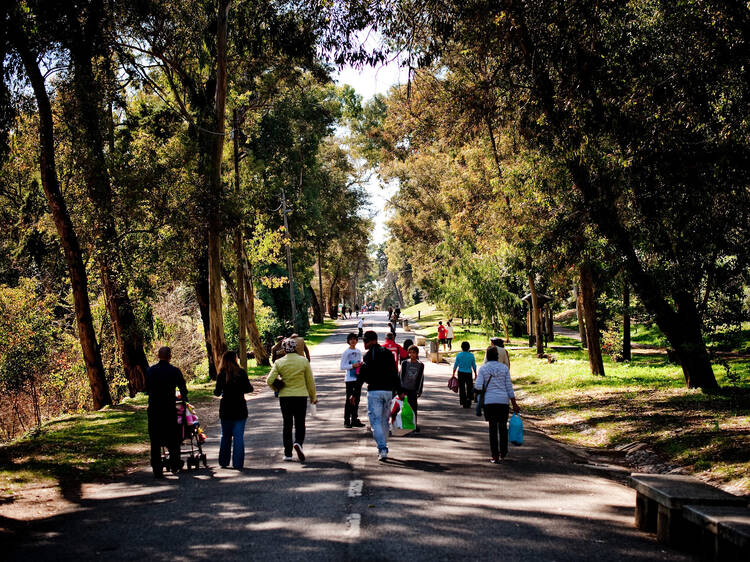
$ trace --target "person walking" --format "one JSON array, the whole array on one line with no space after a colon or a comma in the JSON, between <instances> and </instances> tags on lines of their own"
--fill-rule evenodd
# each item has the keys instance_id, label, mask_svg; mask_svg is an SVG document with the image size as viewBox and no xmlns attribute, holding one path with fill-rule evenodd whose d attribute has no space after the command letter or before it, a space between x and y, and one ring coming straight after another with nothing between
<instances>
[{"instance_id":1,"label":"person walking","mask_svg":"<svg viewBox=\"0 0 750 562\"><path fill-rule=\"evenodd\" d=\"M214 391L214 396L221 396L219 411L221 426L221 435L219 453L219 465L223 468L227 468L230 462L230 454L233 469L242 470L244 463L244 433L248 412L245 394L252 392L253 387L248 378L246 371L242 369L238 363L238 355L233 351L227 351L223 354L220 364Z\"/></svg>"},{"instance_id":2,"label":"person walking","mask_svg":"<svg viewBox=\"0 0 750 562\"><path fill-rule=\"evenodd\" d=\"M281 335L276 337L276 343L271 349L271 362L274 363L280 358L284 356L285 352L283 351L282 342L285 338Z\"/></svg>"},{"instance_id":3,"label":"person walking","mask_svg":"<svg viewBox=\"0 0 750 562\"><path fill-rule=\"evenodd\" d=\"M510 362L508 350L504 348L504 343L502 338L491 338L491 346L494 346L498 351L498 361L505 364L510 370ZM487 363L487 354L485 354L484 362Z\"/></svg>"},{"instance_id":4,"label":"person walking","mask_svg":"<svg viewBox=\"0 0 750 562\"><path fill-rule=\"evenodd\" d=\"M441 320L439 322L437 330L438 338L438 344L443 346L444 351L446 346L447 331Z\"/></svg>"},{"instance_id":5,"label":"person walking","mask_svg":"<svg viewBox=\"0 0 750 562\"><path fill-rule=\"evenodd\" d=\"M419 433L420 429L418 423L418 398L422 396L424 379L424 364L418 360L419 352L419 348L412 344L408 349L408 358L401 363L400 381L400 385L407 399L410 406L414 412L415 420L415 431Z\"/></svg>"},{"instance_id":6,"label":"person walking","mask_svg":"<svg viewBox=\"0 0 750 562\"><path fill-rule=\"evenodd\" d=\"M358 329L358 338L362 338L363 337L364 319L363 317L360 317L358 321L357 327Z\"/></svg>"},{"instance_id":7,"label":"person walking","mask_svg":"<svg viewBox=\"0 0 750 562\"><path fill-rule=\"evenodd\" d=\"M145 376L148 399L147 419L150 444L150 461L153 473L155 478L163 478L163 468L161 456L161 447L166 446L169 453L169 464L172 472L177 474L183 465L180 456L181 435L179 426L177 422L176 399L175 390L179 389L182 401L187 401L188 393L185 381L180 369L170 364L171 358L171 349L167 346L159 348L157 355L159 361L148 369Z\"/></svg>"},{"instance_id":8,"label":"person walking","mask_svg":"<svg viewBox=\"0 0 750 562\"><path fill-rule=\"evenodd\" d=\"M354 427L362 427L365 425L358 419L358 410L361 392L361 384L357 378L357 374L362 363L362 354L360 350L356 348L358 337L355 333L350 333L347 337L347 341L348 347L341 356L340 369L345 371L346 400L344 409L345 427L349 428Z\"/></svg>"},{"instance_id":9,"label":"person walking","mask_svg":"<svg viewBox=\"0 0 750 562\"><path fill-rule=\"evenodd\" d=\"M446 338L447 346L448 350L452 350L452 341L454 337L454 330L451 324L451 320L449 320L448 322L447 320L446 331Z\"/></svg>"},{"instance_id":10,"label":"person walking","mask_svg":"<svg viewBox=\"0 0 750 562\"><path fill-rule=\"evenodd\" d=\"M373 434L378 450L378 460L383 462L387 460L388 451L387 440L389 429L390 404L393 396L400 386L396 363L391 352L378 344L377 335L374 331L369 330L364 333L363 341L366 351L358 377L359 381L368 385L368 415Z\"/></svg>"},{"instance_id":11,"label":"person walking","mask_svg":"<svg viewBox=\"0 0 750 562\"><path fill-rule=\"evenodd\" d=\"M408 358L408 354L407 350L396 342L394 334L390 333L386 333L386 340L383 346L386 350L387 349L392 352L394 356L394 360L398 366L402 363L400 362Z\"/></svg>"},{"instance_id":12,"label":"person walking","mask_svg":"<svg viewBox=\"0 0 750 562\"><path fill-rule=\"evenodd\" d=\"M297 354L296 349L298 343L297 339L289 337L282 342L286 355L278 360L273 366L266 380L269 387L279 392L279 400L283 421L283 429L282 433L284 450L284 461L292 461L292 449L296 452L300 462L304 462L305 458L303 447L306 431L305 422L307 407L307 399L310 398L312 404L317 404L317 399L315 383L309 361L304 356ZM280 378L284 386L273 383ZM292 437L292 431L294 427L294 441Z\"/></svg>"},{"instance_id":13,"label":"person walking","mask_svg":"<svg viewBox=\"0 0 750 562\"><path fill-rule=\"evenodd\" d=\"M464 408L470 408L473 398L473 382L477 375L477 368L474 354L469 352L470 346L469 342L465 341L461 344L462 351L458 353L454 361L453 370L453 377L458 370L459 396L460 405Z\"/></svg>"},{"instance_id":14,"label":"person walking","mask_svg":"<svg viewBox=\"0 0 750 562\"><path fill-rule=\"evenodd\" d=\"M513 411L517 414L520 410L516 401L509 370L506 365L498 361L498 352L496 347L492 346L487 349L487 361L479 369L475 383L475 390L484 396L484 412L485 420L489 422L489 436L491 455L489 462L497 463L506 457L508 452L508 434L507 423L509 411L509 402L513 404ZM499 448L498 445L498 433L499 435Z\"/></svg>"}]
</instances>

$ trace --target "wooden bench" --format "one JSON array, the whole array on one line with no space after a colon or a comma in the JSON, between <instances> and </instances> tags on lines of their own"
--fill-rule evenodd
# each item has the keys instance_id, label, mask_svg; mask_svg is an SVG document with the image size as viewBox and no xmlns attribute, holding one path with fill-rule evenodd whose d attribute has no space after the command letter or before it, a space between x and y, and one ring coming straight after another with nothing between
<instances>
[{"instance_id":1,"label":"wooden bench","mask_svg":"<svg viewBox=\"0 0 750 562\"><path fill-rule=\"evenodd\" d=\"M637 491L636 502L635 523L639 529L650 532L655 532L659 541L672 546L679 546L684 540L683 507L687 505L736 506L747 506L747 499L730 494L690 476L665 474L636 474L629 477L629 485Z\"/></svg>"},{"instance_id":2,"label":"wooden bench","mask_svg":"<svg viewBox=\"0 0 750 562\"><path fill-rule=\"evenodd\" d=\"M691 539L694 552L698 552L701 559L712 562L725 561L745 561L750 560L750 508L738 506L693 505L684 505L682 514L687 532L687 536Z\"/></svg>"}]
</instances>

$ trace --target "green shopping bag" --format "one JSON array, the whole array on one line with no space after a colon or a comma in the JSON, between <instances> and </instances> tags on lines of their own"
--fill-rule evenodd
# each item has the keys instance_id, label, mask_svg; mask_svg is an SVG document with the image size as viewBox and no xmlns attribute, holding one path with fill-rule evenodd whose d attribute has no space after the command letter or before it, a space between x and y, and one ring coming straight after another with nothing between
<instances>
[{"instance_id":1,"label":"green shopping bag","mask_svg":"<svg viewBox=\"0 0 750 562\"><path fill-rule=\"evenodd\" d=\"M401 417L402 425L403 429L416 429L414 412L410 405L409 406L408 398L404 395L403 405L401 411Z\"/></svg>"}]
</instances>

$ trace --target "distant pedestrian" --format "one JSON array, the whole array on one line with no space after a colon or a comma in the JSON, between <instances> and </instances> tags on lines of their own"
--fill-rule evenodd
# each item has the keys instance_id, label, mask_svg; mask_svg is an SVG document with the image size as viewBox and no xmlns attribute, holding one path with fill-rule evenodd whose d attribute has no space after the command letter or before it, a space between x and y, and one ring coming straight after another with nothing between
<instances>
[{"instance_id":1,"label":"distant pedestrian","mask_svg":"<svg viewBox=\"0 0 750 562\"><path fill-rule=\"evenodd\" d=\"M362 338L363 336L364 318L360 317L358 321L357 328L358 326L358 338Z\"/></svg>"},{"instance_id":2,"label":"distant pedestrian","mask_svg":"<svg viewBox=\"0 0 750 562\"><path fill-rule=\"evenodd\" d=\"M378 460L383 461L387 460L388 451L387 442L389 428L390 406L394 393L399 390L400 382L397 371L397 366L390 351L380 346L377 340L377 334L373 331L365 331L364 336L364 344L366 351L358 378L359 381L368 385L368 415L373 434L378 450Z\"/></svg>"},{"instance_id":3,"label":"distant pedestrian","mask_svg":"<svg viewBox=\"0 0 750 562\"><path fill-rule=\"evenodd\" d=\"M451 324L451 320L447 321L446 330L446 341L448 349L448 350L452 350L452 342L454 335L454 330Z\"/></svg>"},{"instance_id":4,"label":"distant pedestrian","mask_svg":"<svg viewBox=\"0 0 750 562\"><path fill-rule=\"evenodd\" d=\"M396 331L396 323L392 321L388 323L389 332L395 339Z\"/></svg>"},{"instance_id":5,"label":"distant pedestrian","mask_svg":"<svg viewBox=\"0 0 750 562\"><path fill-rule=\"evenodd\" d=\"M424 379L424 364L418 360L419 352L419 348L412 344L408 349L408 358L401 363L401 371L400 375L401 387L415 415L415 431L419 433L420 429L418 423L418 398L422 396Z\"/></svg>"},{"instance_id":6,"label":"distant pedestrian","mask_svg":"<svg viewBox=\"0 0 750 562\"><path fill-rule=\"evenodd\" d=\"M439 321L437 330L438 338L438 344L443 346L444 350L446 346L447 334L447 330L441 321Z\"/></svg>"},{"instance_id":7,"label":"distant pedestrian","mask_svg":"<svg viewBox=\"0 0 750 562\"><path fill-rule=\"evenodd\" d=\"M267 384L274 389L273 383L279 378L284 382L279 391L279 400L283 421L283 431L284 461L292 461L292 448L296 451L299 461L304 463L305 457L302 446L305 438L306 429L305 422L308 396L313 404L317 404L317 399L315 383L309 361L296 352L297 339L289 337L282 342L286 355L278 360L273 366L266 380ZM292 437L292 431L294 427L294 441Z\"/></svg>"},{"instance_id":8,"label":"distant pedestrian","mask_svg":"<svg viewBox=\"0 0 750 562\"><path fill-rule=\"evenodd\" d=\"M234 469L242 470L244 463L244 433L248 412L245 394L252 392L253 388L249 381L247 373L239 366L237 354L233 351L227 351L223 354L220 364L214 391L214 396L221 396L219 411L221 426L221 436L219 454L219 464L223 469L229 465L231 452L231 462Z\"/></svg>"},{"instance_id":9,"label":"distant pedestrian","mask_svg":"<svg viewBox=\"0 0 750 562\"><path fill-rule=\"evenodd\" d=\"M303 338L295 333L289 337L296 340L296 353L301 356L305 357L309 363L310 359L310 355L309 350Z\"/></svg>"},{"instance_id":10,"label":"distant pedestrian","mask_svg":"<svg viewBox=\"0 0 750 562\"><path fill-rule=\"evenodd\" d=\"M408 351L408 349L415 343L410 339L408 338L404 340L403 344L403 348Z\"/></svg>"},{"instance_id":11,"label":"distant pedestrian","mask_svg":"<svg viewBox=\"0 0 750 562\"><path fill-rule=\"evenodd\" d=\"M348 347L341 356L340 369L345 371L346 400L344 409L345 427L349 428L354 427L362 427L364 426L358 417L358 409L360 400L362 383L358 381L357 375L362 363L362 354L360 350L356 348L358 341L358 336L351 332L347 337L347 341Z\"/></svg>"},{"instance_id":12,"label":"distant pedestrian","mask_svg":"<svg viewBox=\"0 0 750 562\"><path fill-rule=\"evenodd\" d=\"M479 369L475 384L475 390L484 395L484 415L489 424L489 437L491 454L490 463L497 463L506 457L508 452L508 434L507 423L509 411L509 402L513 404L513 411L517 414L520 410L516 401L509 370L505 364L499 362L497 348L492 346L487 349L487 362Z\"/></svg>"},{"instance_id":13,"label":"distant pedestrian","mask_svg":"<svg viewBox=\"0 0 750 562\"><path fill-rule=\"evenodd\" d=\"M408 353L406 349L397 343L396 343L394 334L388 333L386 336L386 340L383 347L387 349L393 353L395 362L400 365L403 360L408 358Z\"/></svg>"},{"instance_id":14,"label":"distant pedestrian","mask_svg":"<svg viewBox=\"0 0 750 562\"><path fill-rule=\"evenodd\" d=\"M470 347L469 342L465 341L461 345L462 351L458 353L454 361L453 372L454 377L458 370L459 395L460 405L464 408L470 408L473 400L473 382L477 375L477 368L474 354L469 351Z\"/></svg>"},{"instance_id":15,"label":"distant pedestrian","mask_svg":"<svg viewBox=\"0 0 750 562\"><path fill-rule=\"evenodd\" d=\"M171 472L176 473L181 469L183 464L180 458L181 435L179 426L177 422L176 399L176 390L179 389L182 401L187 401L188 393L184 377L180 370L170 364L171 358L171 348L162 346L158 351L158 362L150 367L146 373L146 392L149 396L147 414L150 445L150 460L153 473L155 478L163 478L163 469L161 455L161 447L166 446L169 453L169 461Z\"/></svg>"},{"instance_id":16,"label":"distant pedestrian","mask_svg":"<svg viewBox=\"0 0 750 562\"><path fill-rule=\"evenodd\" d=\"M495 347L498 351L498 361L505 364L509 369L510 367L509 352L505 349L503 340L500 338L491 338L491 346ZM484 362L487 363L487 354L485 354Z\"/></svg>"},{"instance_id":17,"label":"distant pedestrian","mask_svg":"<svg viewBox=\"0 0 750 562\"><path fill-rule=\"evenodd\" d=\"M276 343L271 349L271 362L274 363L280 358L284 356L285 352L283 351L282 342L285 338L282 336L276 336Z\"/></svg>"}]
</instances>

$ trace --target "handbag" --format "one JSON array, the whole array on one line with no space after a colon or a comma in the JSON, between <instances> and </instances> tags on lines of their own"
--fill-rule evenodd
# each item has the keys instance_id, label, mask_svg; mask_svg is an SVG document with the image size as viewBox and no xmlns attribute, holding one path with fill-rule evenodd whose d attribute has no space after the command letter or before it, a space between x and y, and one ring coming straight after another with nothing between
<instances>
[{"instance_id":1,"label":"handbag","mask_svg":"<svg viewBox=\"0 0 750 562\"><path fill-rule=\"evenodd\" d=\"M490 376L483 384L482 390L476 404L476 408L475 412L477 417L482 416L482 411L484 407L484 403L486 390L489 383L493 376L494 375L490 375Z\"/></svg>"},{"instance_id":2,"label":"handbag","mask_svg":"<svg viewBox=\"0 0 750 562\"><path fill-rule=\"evenodd\" d=\"M516 413L514 413L509 422L509 427L508 431L510 443L517 446L521 446L523 443L523 424L520 415Z\"/></svg>"},{"instance_id":3,"label":"handbag","mask_svg":"<svg viewBox=\"0 0 750 562\"><path fill-rule=\"evenodd\" d=\"M457 393L459 388L457 377L454 375L452 375L448 382L448 388L454 392L455 393Z\"/></svg>"},{"instance_id":4,"label":"handbag","mask_svg":"<svg viewBox=\"0 0 750 562\"><path fill-rule=\"evenodd\" d=\"M275 391L277 392L281 390L285 387L285 383L281 377L277 377L271 384Z\"/></svg>"}]
</instances>

